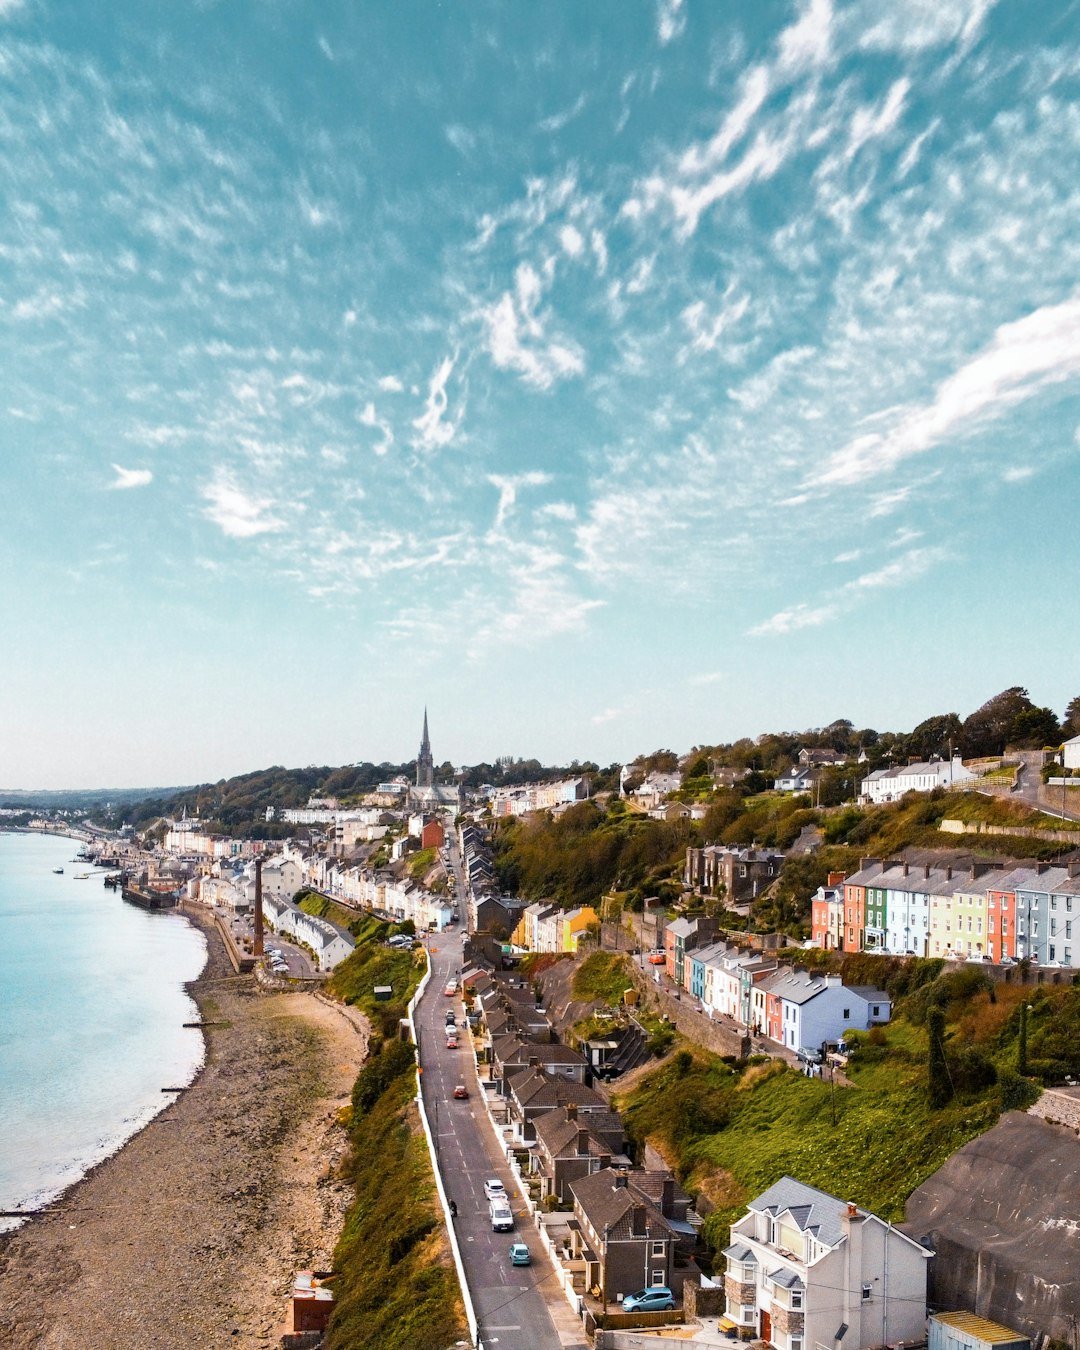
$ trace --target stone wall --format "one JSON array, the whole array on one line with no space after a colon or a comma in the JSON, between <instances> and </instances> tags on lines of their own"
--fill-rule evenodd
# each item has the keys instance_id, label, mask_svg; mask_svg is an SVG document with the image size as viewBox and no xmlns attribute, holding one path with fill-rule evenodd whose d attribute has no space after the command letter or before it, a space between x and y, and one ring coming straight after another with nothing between
<instances>
[{"instance_id":1,"label":"stone wall","mask_svg":"<svg viewBox=\"0 0 1080 1350\"><path fill-rule=\"evenodd\" d=\"M687 1320L699 1320L704 1317L714 1317L723 1316L725 1312L725 1290L719 1286L703 1287L697 1279L686 1278L683 1285L683 1302Z\"/></svg>"}]
</instances>

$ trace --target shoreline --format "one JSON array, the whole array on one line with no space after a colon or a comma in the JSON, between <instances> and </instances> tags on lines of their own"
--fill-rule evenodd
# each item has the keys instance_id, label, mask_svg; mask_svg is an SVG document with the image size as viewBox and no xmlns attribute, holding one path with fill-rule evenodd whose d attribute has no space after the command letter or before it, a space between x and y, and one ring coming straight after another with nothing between
<instances>
[{"instance_id":1,"label":"shoreline","mask_svg":"<svg viewBox=\"0 0 1080 1350\"><path fill-rule=\"evenodd\" d=\"M368 1027L359 1014L306 993L260 993L252 976L235 975L210 917L187 908L180 912L205 934L208 958L200 974L184 986L198 1010L204 1043L203 1063L191 1082L127 1140L18 1228L0 1235L0 1347L9 1350L66 1350L70 1347L142 1350L148 1343L165 1350L213 1350L218 1346L265 1346L276 1341L295 1269L328 1267L351 1195L335 1175L349 1142L337 1119L366 1053Z\"/></svg>"}]
</instances>

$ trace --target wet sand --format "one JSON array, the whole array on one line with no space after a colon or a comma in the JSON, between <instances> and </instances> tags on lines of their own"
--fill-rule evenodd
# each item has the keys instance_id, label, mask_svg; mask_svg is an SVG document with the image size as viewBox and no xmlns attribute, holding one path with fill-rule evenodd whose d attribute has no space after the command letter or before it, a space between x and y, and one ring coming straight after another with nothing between
<instances>
[{"instance_id":1,"label":"wet sand","mask_svg":"<svg viewBox=\"0 0 1080 1350\"><path fill-rule=\"evenodd\" d=\"M336 1176L348 1143L336 1113L347 1101L366 1049L365 1019L308 994L261 993L252 976L233 975L216 932L210 931L208 965L191 989L205 1020L224 1024L207 1028L207 1063L196 1082L119 1151L58 1200L54 1209L0 1240L0 1348L14 1350L205 1350L275 1345L283 1329L286 1296L296 1269L327 1269L351 1194Z\"/></svg>"}]
</instances>

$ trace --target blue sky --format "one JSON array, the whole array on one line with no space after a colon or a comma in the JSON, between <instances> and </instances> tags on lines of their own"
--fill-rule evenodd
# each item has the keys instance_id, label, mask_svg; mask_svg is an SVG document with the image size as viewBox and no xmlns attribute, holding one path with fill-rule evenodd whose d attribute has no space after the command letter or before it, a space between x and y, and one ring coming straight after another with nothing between
<instances>
[{"instance_id":1,"label":"blue sky","mask_svg":"<svg viewBox=\"0 0 1080 1350\"><path fill-rule=\"evenodd\" d=\"M195 782L263 766L410 758L428 705L435 758L469 763L503 754L602 761L848 718L860 726L902 730L937 712L966 713L1014 682L1059 712L1080 689L1075 516L1080 459L1080 10L1065 0L726 0L336 3L86 4L0 0L0 539L6 636L0 784L32 787Z\"/></svg>"}]
</instances>

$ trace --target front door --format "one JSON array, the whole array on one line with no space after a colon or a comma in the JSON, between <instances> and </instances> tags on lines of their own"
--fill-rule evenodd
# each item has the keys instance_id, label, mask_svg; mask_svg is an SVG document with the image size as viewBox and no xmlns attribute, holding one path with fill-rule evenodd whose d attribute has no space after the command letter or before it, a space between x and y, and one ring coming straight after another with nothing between
<instances>
[{"instance_id":1,"label":"front door","mask_svg":"<svg viewBox=\"0 0 1080 1350\"><path fill-rule=\"evenodd\" d=\"M762 1310L760 1316L760 1339L767 1343L771 1343L771 1318L769 1312Z\"/></svg>"}]
</instances>

